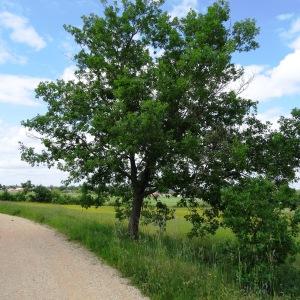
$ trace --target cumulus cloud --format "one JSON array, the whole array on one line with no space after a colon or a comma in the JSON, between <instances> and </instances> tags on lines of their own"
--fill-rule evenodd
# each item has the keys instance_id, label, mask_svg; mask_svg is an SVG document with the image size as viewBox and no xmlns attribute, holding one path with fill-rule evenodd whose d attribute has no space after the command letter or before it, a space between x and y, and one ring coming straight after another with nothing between
<instances>
[{"instance_id":1,"label":"cumulus cloud","mask_svg":"<svg viewBox=\"0 0 300 300\"><path fill-rule=\"evenodd\" d=\"M247 89L242 94L242 96L258 101L264 101L285 96L300 95L300 78L299 74L300 66L300 37L297 37L290 45L292 51L284 57L282 59L276 66L270 67L259 65L244 66L245 74L243 80L245 81L250 78L252 79Z\"/></svg>"},{"instance_id":2,"label":"cumulus cloud","mask_svg":"<svg viewBox=\"0 0 300 300\"><path fill-rule=\"evenodd\" d=\"M300 18L297 19L292 22L292 23L290 28L288 32L291 35L293 35L300 32Z\"/></svg>"},{"instance_id":3,"label":"cumulus cloud","mask_svg":"<svg viewBox=\"0 0 300 300\"><path fill-rule=\"evenodd\" d=\"M278 129L279 127L279 126L278 122L281 116L288 117L290 116L290 114L285 112L282 107L273 107L263 112L258 113L257 118L263 122L267 122L267 121L272 123L272 128L274 129Z\"/></svg>"},{"instance_id":4,"label":"cumulus cloud","mask_svg":"<svg viewBox=\"0 0 300 300\"><path fill-rule=\"evenodd\" d=\"M0 64L8 63L8 62L16 64L26 64L27 60L27 58L26 57L17 55L11 52L6 46L4 42L0 39Z\"/></svg>"},{"instance_id":5,"label":"cumulus cloud","mask_svg":"<svg viewBox=\"0 0 300 300\"><path fill-rule=\"evenodd\" d=\"M11 59L11 55L9 51L6 48L1 42L0 40L0 64L2 64L10 60Z\"/></svg>"},{"instance_id":6,"label":"cumulus cloud","mask_svg":"<svg viewBox=\"0 0 300 300\"><path fill-rule=\"evenodd\" d=\"M299 74L300 66L300 18L291 20L289 28L280 34L283 35L292 51L283 57L279 63L275 67L261 66L248 66L244 67L245 73L243 80L245 81L245 78L253 78L248 87L242 94L242 96L259 101L264 101L279 98L285 96L300 95L300 78ZM280 19L285 19L282 15Z\"/></svg>"},{"instance_id":7,"label":"cumulus cloud","mask_svg":"<svg viewBox=\"0 0 300 300\"><path fill-rule=\"evenodd\" d=\"M300 32L300 17L296 18L295 19L294 14L290 19L286 19L291 22L290 23L288 28L281 28L280 31L280 35L285 41L297 38L297 34L298 36Z\"/></svg>"},{"instance_id":8,"label":"cumulus cloud","mask_svg":"<svg viewBox=\"0 0 300 300\"><path fill-rule=\"evenodd\" d=\"M198 1L196 0L180 0L177 4L173 6L170 12L171 17L183 17L188 13L190 9L192 9L196 10Z\"/></svg>"},{"instance_id":9,"label":"cumulus cloud","mask_svg":"<svg viewBox=\"0 0 300 300\"><path fill-rule=\"evenodd\" d=\"M0 74L0 102L21 105L25 105L30 106L37 105L37 103L34 99L34 90L41 81L45 81L46 79L34 77L4 74Z\"/></svg>"},{"instance_id":10,"label":"cumulus cloud","mask_svg":"<svg viewBox=\"0 0 300 300\"><path fill-rule=\"evenodd\" d=\"M29 23L28 19L11 13L6 11L0 13L0 26L7 29L11 30L10 38L15 42L23 43L33 48L38 51L46 46L46 42L36 31Z\"/></svg>"},{"instance_id":11,"label":"cumulus cloud","mask_svg":"<svg viewBox=\"0 0 300 300\"><path fill-rule=\"evenodd\" d=\"M300 49L297 49L291 53L287 55L282 59L278 65L273 68L263 68L258 72L254 73L254 77L248 88L244 91L243 96L259 101L263 101L284 96L300 94L300 79L299 75L300 65ZM245 72L246 76L250 73L249 69L254 69L250 66L245 68Z\"/></svg>"},{"instance_id":12,"label":"cumulus cloud","mask_svg":"<svg viewBox=\"0 0 300 300\"><path fill-rule=\"evenodd\" d=\"M0 103L7 103L17 105L34 106L39 104L35 99L34 95L34 91L40 82L45 81L51 81L51 79L44 78L38 77L17 75L3 74L0 73ZM64 69L60 78L66 80L76 80L74 73L76 69L76 66L69 66ZM1 60L1 50L0 52L0 62Z\"/></svg>"},{"instance_id":13,"label":"cumulus cloud","mask_svg":"<svg viewBox=\"0 0 300 300\"><path fill-rule=\"evenodd\" d=\"M19 141L21 141L28 145L36 147L37 149L41 149L42 147L38 139L32 138L26 131L26 129L20 126L6 124L0 120L0 184L18 184L30 180L34 183L48 185L53 184L58 185L62 180L66 178L66 174L56 169L49 170L47 167L32 167L25 162L21 161L19 149Z\"/></svg>"},{"instance_id":14,"label":"cumulus cloud","mask_svg":"<svg viewBox=\"0 0 300 300\"><path fill-rule=\"evenodd\" d=\"M61 79L62 79L66 81L77 81L77 79L75 75L75 70L76 72L77 68L75 65L71 65L71 66L66 67L63 72L61 76L60 75Z\"/></svg>"}]
</instances>

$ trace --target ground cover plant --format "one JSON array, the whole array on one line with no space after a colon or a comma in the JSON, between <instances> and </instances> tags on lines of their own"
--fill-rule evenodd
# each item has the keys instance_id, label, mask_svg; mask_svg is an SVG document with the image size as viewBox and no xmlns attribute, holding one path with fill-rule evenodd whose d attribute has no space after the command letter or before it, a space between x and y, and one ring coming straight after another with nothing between
<instances>
[{"instance_id":1,"label":"ground cover plant","mask_svg":"<svg viewBox=\"0 0 300 300\"><path fill-rule=\"evenodd\" d=\"M297 299L300 295L300 260L293 264L285 264L278 272L277 278L273 278L273 284L274 288L271 293L258 287L251 291L243 290L243 284L237 279L238 268L235 264L238 252L231 246L235 239L233 233L227 229L220 230L213 237L187 239L186 234L191 228L182 216L187 213L186 208L179 208L177 218L168 224L166 233L158 235L155 227L141 226L141 232L140 241L132 241L126 234L126 228L119 224L115 226L114 211L113 207L102 207L97 209L91 208L87 210L75 205L61 205L30 203L0 202L0 212L25 217L41 223L47 224L63 233L72 240L78 241L94 252L111 265L120 270L123 275L127 277L147 295L152 299ZM185 228L182 224L186 224Z\"/></svg>"}]
</instances>

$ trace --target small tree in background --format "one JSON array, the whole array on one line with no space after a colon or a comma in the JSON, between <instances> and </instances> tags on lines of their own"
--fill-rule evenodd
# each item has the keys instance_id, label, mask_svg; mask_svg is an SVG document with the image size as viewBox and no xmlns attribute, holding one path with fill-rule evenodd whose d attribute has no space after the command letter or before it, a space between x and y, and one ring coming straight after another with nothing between
<instances>
[{"instance_id":1,"label":"small tree in background","mask_svg":"<svg viewBox=\"0 0 300 300\"><path fill-rule=\"evenodd\" d=\"M30 198L31 198L30 200L35 202L39 202L50 203L52 200L52 194L50 189L46 187L41 185L38 185L34 187L32 191L33 191Z\"/></svg>"},{"instance_id":2,"label":"small tree in background","mask_svg":"<svg viewBox=\"0 0 300 300\"><path fill-rule=\"evenodd\" d=\"M33 191L34 187L34 186L31 182L30 180L27 181L23 183L21 183L21 187L23 188L23 192L26 194L29 192Z\"/></svg>"}]
</instances>

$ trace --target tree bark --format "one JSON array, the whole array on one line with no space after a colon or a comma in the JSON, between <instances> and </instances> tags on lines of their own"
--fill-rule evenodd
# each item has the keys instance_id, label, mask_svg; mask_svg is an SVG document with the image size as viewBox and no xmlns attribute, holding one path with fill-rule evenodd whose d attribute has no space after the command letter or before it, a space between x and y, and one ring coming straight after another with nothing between
<instances>
[{"instance_id":1,"label":"tree bark","mask_svg":"<svg viewBox=\"0 0 300 300\"><path fill-rule=\"evenodd\" d=\"M130 217L128 226L128 230L130 237L137 240L139 236L139 223L144 196L143 193L137 192L136 192L134 196L132 209Z\"/></svg>"},{"instance_id":2,"label":"tree bark","mask_svg":"<svg viewBox=\"0 0 300 300\"><path fill-rule=\"evenodd\" d=\"M130 155L131 174L132 188L134 197L133 198L132 209L131 214L129 219L128 230L130 236L134 239L138 239L139 235L139 224L142 206L145 195L145 190L148 184L150 177L150 162L145 159L146 163L144 170L138 175L134 154Z\"/></svg>"}]
</instances>

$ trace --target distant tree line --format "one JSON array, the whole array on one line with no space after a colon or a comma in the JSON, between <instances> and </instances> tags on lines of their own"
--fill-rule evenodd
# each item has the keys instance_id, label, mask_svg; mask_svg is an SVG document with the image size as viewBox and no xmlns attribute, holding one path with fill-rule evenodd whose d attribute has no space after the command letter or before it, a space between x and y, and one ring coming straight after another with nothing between
<instances>
[{"instance_id":1,"label":"distant tree line","mask_svg":"<svg viewBox=\"0 0 300 300\"><path fill-rule=\"evenodd\" d=\"M7 201L19 201L38 202L45 203L68 204L80 204L80 187L73 186L69 187L64 186L56 187L52 186L48 187L41 185L33 185L30 180L23 183L19 186L15 185L11 186L0 185L0 200Z\"/></svg>"}]
</instances>

